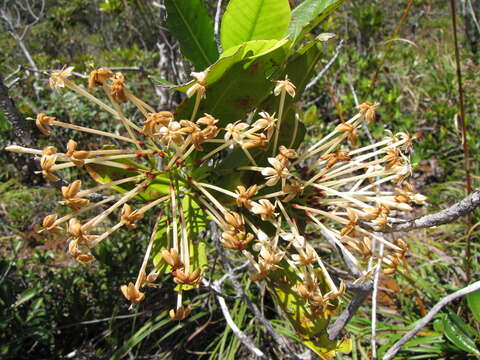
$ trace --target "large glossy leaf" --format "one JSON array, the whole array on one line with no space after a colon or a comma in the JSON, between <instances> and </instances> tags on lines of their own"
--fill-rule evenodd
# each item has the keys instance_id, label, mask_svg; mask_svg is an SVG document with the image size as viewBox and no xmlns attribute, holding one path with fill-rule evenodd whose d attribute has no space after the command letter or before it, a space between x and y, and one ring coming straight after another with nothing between
<instances>
[{"instance_id":1,"label":"large glossy leaf","mask_svg":"<svg viewBox=\"0 0 480 360\"><path fill-rule=\"evenodd\" d=\"M197 71L201 71L217 60L219 54L216 46L212 21L202 1L203 0L169 0L164 2L167 12L167 25L173 35L179 40L182 54L192 62Z\"/></svg>"},{"instance_id":2,"label":"large glossy leaf","mask_svg":"<svg viewBox=\"0 0 480 360\"><path fill-rule=\"evenodd\" d=\"M293 40L294 43L301 40L305 34L312 30L315 27L326 17L343 4L345 0L305 0L293 10L290 24L288 30L289 38Z\"/></svg>"},{"instance_id":3,"label":"large glossy leaf","mask_svg":"<svg viewBox=\"0 0 480 360\"><path fill-rule=\"evenodd\" d=\"M316 65L320 59L322 53L320 49L321 43L317 41L313 41L304 46L304 48L290 58L287 63L285 69L279 77L283 79L287 76L296 87L296 95L293 99L288 95L285 100L284 111L285 116L282 121L282 125L280 130L279 145L296 148L300 144L304 137L305 133L305 127L302 122L295 124L295 115L297 112L295 108L295 103L299 101L303 93L306 86L315 73ZM261 104L261 109L271 113L278 112L279 102L280 99L272 94Z\"/></svg>"},{"instance_id":4,"label":"large glossy leaf","mask_svg":"<svg viewBox=\"0 0 480 360\"><path fill-rule=\"evenodd\" d=\"M140 164L127 160L129 166L133 167L133 170L107 166L99 164L87 164L85 167L90 176L96 181L101 184L106 184L113 181L134 176L140 173L134 169L139 168ZM135 197L136 200L143 201L152 201L168 194L169 190L170 181L167 174L158 174L146 188ZM139 183L130 182L115 186L111 186L113 190L123 193L129 191ZM125 162L125 160L118 160L118 162L122 161Z\"/></svg>"},{"instance_id":5,"label":"large glossy leaf","mask_svg":"<svg viewBox=\"0 0 480 360\"><path fill-rule=\"evenodd\" d=\"M466 296L467 300L467 303L476 321L480 323L480 290L478 290L472 293L471 293Z\"/></svg>"},{"instance_id":6,"label":"large glossy leaf","mask_svg":"<svg viewBox=\"0 0 480 360\"><path fill-rule=\"evenodd\" d=\"M208 221L208 217L193 199L186 195L181 201L183 212L186 222L187 233L189 242L190 262L192 268L200 268L203 272L208 268L206 252L206 242L202 239L200 235L206 228ZM162 259L161 251L165 249L169 249L173 246L173 242L171 233L172 227L168 222L168 217L164 216L159 219L158 230L155 236L154 248L152 253L154 265L159 273L166 273L171 272L171 267L165 263ZM195 288L193 286L178 286L177 289L188 290Z\"/></svg>"},{"instance_id":7,"label":"large glossy leaf","mask_svg":"<svg viewBox=\"0 0 480 360\"><path fill-rule=\"evenodd\" d=\"M221 30L221 43L224 51L230 48L251 40L268 40L275 39L279 40L286 36L287 31L290 20L290 6L288 0L231 0L222 19Z\"/></svg>"},{"instance_id":8,"label":"large glossy leaf","mask_svg":"<svg viewBox=\"0 0 480 360\"><path fill-rule=\"evenodd\" d=\"M211 65L205 70L206 74L204 82L207 87L211 86L214 83L221 78L224 73L235 64L239 62L244 59L244 54L243 47L239 46L233 51L227 55L222 54L222 55L215 63ZM196 80L193 80L185 84L175 86L171 88L171 90L185 92L192 86L196 83Z\"/></svg>"},{"instance_id":9,"label":"large glossy leaf","mask_svg":"<svg viewBox=\"0 0 480 360\"><path fill-rule=\"evenodd\" d=\"M209 113L220 120L219 125L223 127L228 123L233 122L240 119L244 119L246 114L256 107L266 98L274 86L272 75L281 68L287 55L289 47L289 42L283 42L281 47L275 47L262 55L253 58L247 57L229 67L217 81L206 85L206 99L202 100L197 114ZM176 118L183 119L189 119L195 102L194 96L184 101L176 110Z\"/></svg>"},{"instance_id":10,"label":"large glossy leaf","mask_svg":"<svg viewBox=\"0 0 480 360\"><path fill-rule=\"evenodd\" d=\"M277 270L271 273L267 279L268 286L272 290L278 304L285 314L299 336L303 344L310 348L323 359L333 359L337 352L351 352L351 344L349 340L341 341L331 341L328 339L327 328L330 322L332 314L336 312L339 304L337 300L333 301L332 306L321 315L312 315L308 309L307 300L298 295L294 290L296 283L301 281L292 269L285 265L281 270ZM331 290L327 283L324 279L320 269L317 270L319 286L323 294Z\"/></svg>"},{"instance_id":11,"label":"large glossy leaf","mask_svg":"<svg viewBox=\"0 0 480 360\"><path fill-rule=\"evenodd\" d=\"M285 102L284 113L279 140L279 145L296 148L304 138L305 132L305 126L300 122L295 123L295 112L294 103L300 99L306 85L313 75L315 70L315 66L321 57L321 52L315 41L306 45L303 50L290 58L287 63L285 68L278 77L283 79L286 75L293 82L296 87L296 97L293 99L287 95ZM230 156L225 159L219 166L219 170L227 170L248 164L249 162L241 149L235 149ZM258 107L258 111L266 111L272 114L278 112L279 102L279 98L270 93ZM267 159L272 153L272 149L270 148L265 151L257 150L253 151L254 157L259 165L267 165ZM223 185L227 185L227 188L233 188L224 182L229 179L223 178ZM239 178L237 174L234 178Z\"/></svg>"},{"instance_id":12,"label":"large glossy leaf","mask_svg":"<svg viewBox=\"0 0 480 360\"><path fill-rule=\"evenodd\" d=\"M247 58L250 60L260 57L279 48L284 46L289 41L285 39L283 40L258 40L246 42L238 46L233 47L221 54L219 59L205 70L206 75L204 81L207 88L209 87L221 78L225 72L237 63ZM197 82L193 80L188 83L171 87L171 90L185 92Z\"/></svg>"},{"instance_id":13,"label":"large glossy leaf","mask_svg":"<svg viewBox=\"0 0 480 360\"><path fill-rule=\"evenodd\" d=\"M318 42L313 42L304 46L304 48L288 60L286 67L276 78L283 78L287 75L297 88L296 96L294 99L287 97L285 103L285 115L282 123L279 141L279 145L284 145L290 147L297 148L305 136L305 127L303 123L299 121L295 124L295 112L294 105L299 99L306 85L313 75L315 71L315 65L319 61L321 54ZM249 185L261 182L261 175L250 172L237 172L233 170L241 166L250 165L249 161L241 149L237 148L217 166L218 173L222 175L218 180L217 185L233 191L237 185ZM278 113L279 98L270 93L258 107L259 111L265 110L271 113ZM264 166L268 165L267 158L271 156L272 152L271 146L267 149L254 149L250 151L259 166ZM231 198L225 197L224 201L231 201Z\"/></svg>"}]
</instances>

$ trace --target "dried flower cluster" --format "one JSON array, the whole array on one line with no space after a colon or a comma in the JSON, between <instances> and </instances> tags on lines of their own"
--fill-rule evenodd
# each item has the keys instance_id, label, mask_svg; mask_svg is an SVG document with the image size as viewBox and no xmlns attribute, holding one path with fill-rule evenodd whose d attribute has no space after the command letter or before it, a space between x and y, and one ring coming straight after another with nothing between
<instances>
[{"instance_id":1,"label":"dried flower cluster","mask_svg":"<svg viewBox=\"0 0 480 360\"><path fill-rule=\"evenodd\" d=\"M94 102L123 124L125 131L122 135L83 127L59 121L51 115L37 114L36 125L43 134L51 136L51 128L57 126L101 136L112 142L126 144L122 148L80 149L75 141L69 140L63 153L51 146L41 150L10 146L7 150L32 154L39 157L42 176L51 181L59 181L59 170L73 167L84 168L92 174L101 169L115 169L124 176L87 189L77 180L62 188L63 203L71 208L71 214L60 217L54 213L44 218L42 231L66 231L69 253L81 264L91 264L94 259L91 250L115 231L123 227L132 230L148 211L154 209L168 218L169 245L161 249L161 256L178 286L176 308L169 313L174 320L182 320L190 314L190 308L183 305L183 290L200 285L203 270L191 262L192 240L188 237L189 225L182 208L182 199L189 193L221 230L220 242L226 248L243 254L251 264L251 278L255 280L268 279L271 274L288 268L296 274L298 280L292 286L295 292L308 303L309 312L314 316L328 316L332 311L332 303L345 293L345 284L336 285L332 280L321 258L313 247L324 239L312 232L318 231L355 266L364 279L371 275L380 242L385 245L384 272L391 275L402 262L409 247L403 240L389 241L371 229L379 230L400 219L401 212L412 211L411 205L424 203L425 197L415 193L406 179L412 173L408 155L412 145L412 138L406 133L392 134L377 143L355 148L363 121L374 121L377 104L363 103L358 107L359 112L349 120L338 125L331 133L300 153L291 147L292 141L282 145L279 137L286 96L295 97L295 86L287 79L278 81L273 93L280 98L278 111L274 115L263 111L251 114L250 121L234 121L222 127L212 114L196 114L200 103L208 94L205 84L205 73L194 73L196 81L186 94L197 99L190 119L177 119L170 111L157 111L136 97L127 89L124 75L102 68L92 71L88 83L88 91L70 80L72 67L53 72L49 83L53 89L68 88ZM192 171L200 166L208 167L208 161L218 156L221 150L239 147L250 164L239 166L235 171L252 174L251 178L260 181L226 188L194 176ZM121 287L122 294L134 305L145 298L142 288L155 282L159 274L158 264L146 273L156 240L158 221L151 235L136 282ZM150 189L160 178L169 180L168 190L134 209L131 200ZM128 118L120 105L126 101L133 103L143 116L143 124L138 124ZM123 193L105 196L95 203L90 195L118 188L124 189ZM97 87L103 89L109 104L92 95ZM268 163L261 164L256 154L269 152ZM105 230L105 224L111 224L111 215L117 213L118 222Z\"/></svg>"}]
</instances>

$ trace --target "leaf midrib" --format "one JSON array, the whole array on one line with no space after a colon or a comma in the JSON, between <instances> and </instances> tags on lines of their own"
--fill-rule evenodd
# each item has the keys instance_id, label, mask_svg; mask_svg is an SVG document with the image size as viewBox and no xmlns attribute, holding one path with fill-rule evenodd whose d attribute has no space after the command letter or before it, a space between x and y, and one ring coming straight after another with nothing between
<instances>
[{"instance_id":1,"label":"leaf midrib","mask_svg":"<svg viewBox=\"0 0 480 360\"><path fill-rule=\"evenodd\" d=\"M252 36L256 27L257 22L262 8L264 6L265 0L261 0L261 1L259 4L258 10L255 15L254 21L252 23L253 25L250 30L249 33L247 41L250 40L252 40Z\"/></svg>"},{"instance_id":2,"label":"leaf midrib","mask_svg":"<svg viewBox=\"0 0 480 360\"><path fill-rule=\"evenodd\" d=\"M173 4L176 10L192 38L193 38L194 42L200 51L206 62L208 64L211 62L208 56L201 45L198 40L194 35L194 33L192 29L189 25L176 3L173 0Z\"/></svg>"}]
</instances>

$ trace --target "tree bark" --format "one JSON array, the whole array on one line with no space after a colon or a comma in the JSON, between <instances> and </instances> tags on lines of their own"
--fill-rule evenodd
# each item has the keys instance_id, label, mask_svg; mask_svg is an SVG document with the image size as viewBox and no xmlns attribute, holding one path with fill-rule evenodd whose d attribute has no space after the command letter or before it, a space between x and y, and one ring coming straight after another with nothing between
<instances>
[{"instance_id":1,"label":"tree bark","mask_svg":"<svg viewBox=\"0 0 480 360\"><path fill-rule=\"evenodd\" d=\"M0 72L0 107L12 128L9 134L8 140L10 144L14 144L29 147L33 147L35 144L32 135L32 128L17 109L13 100L9 95L9 88L5 85L3 76ZM20 154L9 152L3 152L4 156L11 162L13 163L20 173L22 182L34 185L44 183L44 180L33 172L38 169L38 165L34 158L26 154Z\"/></svg>"}]
</instances>

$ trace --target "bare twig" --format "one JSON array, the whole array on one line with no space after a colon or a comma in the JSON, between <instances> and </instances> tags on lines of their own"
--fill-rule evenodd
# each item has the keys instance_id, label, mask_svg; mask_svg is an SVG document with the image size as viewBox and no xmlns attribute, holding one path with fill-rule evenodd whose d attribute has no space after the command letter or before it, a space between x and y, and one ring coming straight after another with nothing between
<instances>
[{"instance_id":1,"label":"bare twig","mask_svg":"<svg viewBox=\"0 0 480 360\"><path fill-rule=\"evenodd\" d=\"M462 200L456 203L448 208L434 214L426 215L416 219L392 224L388 227L378 231L385 232L392 232L409 231L417 229L430 227L450 223L461 217L470 213L480 206L480 188ZM363 224L368 227L368 224Z\"/></svg>"},{"instance_id":2,"label":"bare twig","mask_svg":"<svg viewBox=\"0 0 480 360\"><path fill-rule=\"evenodd\" d=\"M445 306L456 299L464 296L480 289L480 280L474 283L443 298L430 310L426 316L421 319L413 329L408 332L397 342L391 347L383 357L383 360L388 360L392 359L402 346L416 335L425 325L429 323L438 312Z\"/></svg>"},{"instance_id":3,"label":"bare twig","mask_svg":"<svg viewBox=\"0 0 480 360\"><path fill-rule=\"evenodd\" d=\"M373 286L370 281L365 282L363 279L363 273L350 259L344 252L343 249L339 249L342 253L343 259L350 273L354 276L363 280L352 283L345 281L347 289L353 292L353 296L347 306L333 324L328 327L327 332L330 340L333 341L338 338L341 332L366 299L371 294ZM331 234L327 231L320 229L321 232L330 243L335 246L335 240Z\"/></svg>"},{"instance_id":4,"label":"bare twig","mask_svg":"<svg viewBox=\"0 0 480 360\"><path fill-rule=\"evenodd\" d=\"M233 320L231 316L227 306L224 298L220 296L216 296L224 317L227 323L230 327L235 336L237 337L248 350L256 356L261 359L268 360L267 356L258 348L255 345L237 326Z\"/></svg>"},{"instance_id":5,"label":"bare twig","mask_svg":"<svg viewBox=\"0 0 480 360\"><path fill-rule=\"evenodd\" d=\"M377 359L376 342L376 334L377 312L377 297L379 281L380 271L381 273L381 267L383 259L384 249L384 243L380 241L379 257L377 265L375 271L374 276L372 298L372 303L371 326L371 341L372 359Z\"/></svg>"},{"instance_id":6,"label":"bare twig","mask_svg":"<svg viewBox=\"0 0 480 360\"><path fill-rule=\"evenodd\" d=\"M468 5L468 9L474 23L477 30L480 36L480 25L477 18L471 2L471 0L467 0Z\"/></svg>"},{"instance_id":7,"label":"bare twig","mask_svg":"<svg viewBox=\"0 0 480 360\"><path fill-rule=\"evenodd\" d=\"M351 290L353 292L353 296L351 300L347 306L333 324L330 325L327 330L330 341L337 339L343 329L358 310L365 300L370 294L372 291L372 285L370 282L366 283L352 284L346 282L347 289Z\"/></svg>"},{"instance_id":8,"label":"bare twig","mask_svg":"<svg viewBox=\"0 0 480 360\"><path fill-rule=\"evenodd\" d=\"M354 276L360 279L363 275L362 271L352 262L347 254L346 255L341 247L340 249L339 249L342 254L343 259L350 273ZM324 229L320 228L319 230L326 239L333 247L337 247L335 238L333 237L331 233L330 233Z\"/></svg>"},{"instance_id":9,"label":"bare twig","mask_svg":"<svg viewBox=\"0 0 480 360\"><path fill-rule=\"evenodd\" d=\"M230 327L235 336L250 350L253 354L261 359L267 359L266 355L262 351L256 347L252 341L240 330L233 320L228 309L225 299L226 296L221 292L221 284L228 278L233 279L233 273L245 267L245 263L239 267L232 269L220 279L213 282L209 282L205 279L201 282L206 286L215 292L217 300L221 308L223 314L227 323Z\"/></svg>"},{"instance_id":10,"label":"bare twig","mask_svg":"<svg viewBox=\"0 0 480 360\"><path fill-rule=\"evenodd\" d=\"M261 322L264 326L266 330L275 342L280 346L284 353L290 357L290 358L298 360L302 359L289 348L289 345L283 337L274 330L270 322L264 317L262 313L254 303L250 299L246 294L242 286L236 279L232 277L231 280L234 287L236 291L245 302L247 306L253 313L256 319Z\"/></svg>"},{"instance_id":11,"label":"bare twig","mask_svg":"<svg viewBox=\"0 0 480 360\"><path fill-rule=\"evenodd\" d=\"M45 8L45 0L40 0L40 9L37 15L35 14L28 0L26 0L24 5L19 1L15 1L11 3L8 1L4 1L2 6L0 9L0 20L2 20L5 25L6 31L12 36L19 46L27 61L33 69L38 70L38 68L29 51L24 39L29 29L40 21L44 14ZM28 23L22 23L21 10L34 20ZM39 90L35 83L34 85L34 89L37 99L39 99ZM34 76L38 79L38 72L34 72Z\"/></svg>"},{"instance_id":12,"label":"bare twig","mask_svg":"<svg viewBox=\"0 0 480 360\"><path fill-rule=\"evenodd\" d=\"M314 86L323 76L329 69L333 64L337 58L343 45L344 41L342 39L338 45L337 45L335 54L334 55L325 66L315 77L315 78L306 85L305 90L307 90Z\"/></svg>"},{"instance_id":13,"label":"bare twig","mask_svg":"<svg viewBox=\"0 0 480 360\"><path fill-rule=\"evenodd\" d=\"M0 108L3 112L7 120L10 124L12 128L12 138L21 140L23 146L24 145L30 147L34 144L31 134L31 130L21 114L16 107L9 95L9 91L6 85L4 84L2 75L0 72ZM33 175L38 166L32 157L19 154L9 153L9 155L15 163L20 171L23 177L31 183L38 183L38 177Z\"/></svg>"},{"instance_id":14,"label":"bare twig","mask_svg":"<svg viewBox=\"0 0 480 360\"><path fill-rule=\"evenodd\" d=\"M222 0L217 0L217 4L215 16L214 25L214 29L215 39L219 50L221 53L221 44L219 34L219 27L221 14Z\"/></svg>"}]
</instances>

